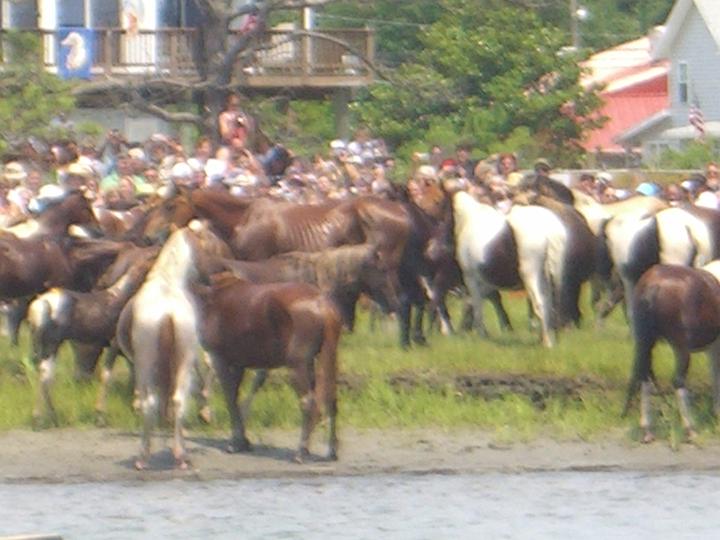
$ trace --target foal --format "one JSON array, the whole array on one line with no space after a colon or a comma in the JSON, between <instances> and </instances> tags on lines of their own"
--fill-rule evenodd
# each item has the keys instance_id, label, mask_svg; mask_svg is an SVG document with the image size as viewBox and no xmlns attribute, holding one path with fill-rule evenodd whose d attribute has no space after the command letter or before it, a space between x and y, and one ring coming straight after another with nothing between
<instances>
[{"instance_id":1,"label":"foal","mask_svg":"<svg viewBox=\"0 0 720 540\"><path fill-rule=\"evenodd\" d=\"M221 274L209 290L203 293L202 342L213 361L217 375L221 383L232 424L232 437L227 450L233 452L250 450L250 444L246 436L242 414L237 402L239 389L245 369L270 369L285 366L291 369L291 382L300 398L302 413L302 430L299 450L296 458L299 462L309 455L309 437L319 417L319 404L323 403L329 422L328 459L337 459L336 417L337 413L336 382L337 376L337 352L342 326L342 320L333 302L312 285L297 283L253 284L236 279L228 274Z\"/></svg>"},{"instance_id":2,"label":"foal","mask_svg":"<svg viewBox=\"0 0 720 540\"><path fill-rule=\"evenodd\" d=\"M77 292L66 289L54 288L36 297L29 305L27 318L32 338L34 360L39 366L39 393L33 416L36 421L40 418L43 402L51 420L57 426L58 422L56 413L51 400L49 389L52 380L57 352L63 342L70 339L87 344L93 344L102 347L109 346L115 335L115 329L120 312L127 301L139 287L150 266L149 262L141 261L121 276L112 286L102 290L90 292Z\"/></svg>"},{"instance_id":3,"label":"foal","mask_svg":"<svg viewBox=\"0 0 720 540\"><path fill-rule=\"evenodd\" d=\"M641 388L641 412L640 425L644 432L643 442L651 442L654 438L650 428L650 387L652 376L652 350L659 340L664 339L672 346L676 360L676 368L673 385L676 390L680 414L688 436L692 438L695 434L690 414L685 382L689 366L691 352L707 349L712 372L714 408L717 415L720 410L720 309L720 259L698 269L677 265L655 265L642 275L635 288L632 303L634 315L633 332L635 345L634 364L623 413L623 417L627 414L631 401L637 390Z\"/></svg>"}]
</instances>

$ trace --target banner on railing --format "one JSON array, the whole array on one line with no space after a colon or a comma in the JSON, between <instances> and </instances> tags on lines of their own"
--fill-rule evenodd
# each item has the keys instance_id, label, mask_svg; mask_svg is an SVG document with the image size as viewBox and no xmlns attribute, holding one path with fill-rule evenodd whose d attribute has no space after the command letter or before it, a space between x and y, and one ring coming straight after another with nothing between
<instances>
[{"instance_id":1,"label":"banner on railing","mask_svg":"<svg viewBox=\"0 0 720 540\"><path fill-rule=\"evenodd\" d=\"M57 44L58 75L63 79L79 78L86 79L90 79L93 57L94 33L93 29L83 28L63 28L58 31Z\"/></svg>"}]
</instances>

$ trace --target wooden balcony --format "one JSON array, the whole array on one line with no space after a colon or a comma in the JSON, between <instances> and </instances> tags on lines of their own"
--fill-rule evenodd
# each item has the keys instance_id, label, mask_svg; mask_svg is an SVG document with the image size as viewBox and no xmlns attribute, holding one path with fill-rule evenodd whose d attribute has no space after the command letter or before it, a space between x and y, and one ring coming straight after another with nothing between
<instances>
[{"instance_id":1,"label":"wooden balcony","mask_svg":"<svg viewBox=\"0 0 720 540\"><path fill-rule=\"evenodd\" d=\"M322 30L331 40L310 36L294 37L293 30L269 30L250 67L237 66L235 81L240 85L251 88L310 88L321 89L364 87L373 81L373 75L364 62L338 42L347 43L352 49L372 62L374 58L374 33L368 29ZM161 29L150 31L141 31L133 36L118 28L94 29L92 76L93 80L108 76L144 78L153 77L166 77L196 79L200 77L196 62L199 57L199 40L195 29ZM44 52L44 63L49 71L57 73L57 33L43 30L31 31L41 35ZM7 48L0 29L0 57L6 62L11 52Z\"/></svg>"}]
</instances>

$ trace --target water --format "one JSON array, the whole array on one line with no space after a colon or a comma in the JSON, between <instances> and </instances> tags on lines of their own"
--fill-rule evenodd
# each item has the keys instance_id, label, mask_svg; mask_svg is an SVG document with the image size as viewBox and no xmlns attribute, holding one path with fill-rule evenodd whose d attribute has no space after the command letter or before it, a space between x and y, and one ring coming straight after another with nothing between
<instances>
[{"instance_id":1,"label":"water","mask_svg":"<svg viewBox=\"0 0 720 540\"><path fill-rule=\"evenodd\" d=\"M360 538L426 539L453 538L610 539L629 538L716 538L720 529L720 513L717 508L720 492L720 476L711 474L648 474L621 472L555 472L524 474L433 475L391 475L297 479L262 479L204 482L181 481L138 483L32 484L0 484L0 536L25 532L56 532L68 539L195 538L329 539Z\"/></svg>"}]
</instances>

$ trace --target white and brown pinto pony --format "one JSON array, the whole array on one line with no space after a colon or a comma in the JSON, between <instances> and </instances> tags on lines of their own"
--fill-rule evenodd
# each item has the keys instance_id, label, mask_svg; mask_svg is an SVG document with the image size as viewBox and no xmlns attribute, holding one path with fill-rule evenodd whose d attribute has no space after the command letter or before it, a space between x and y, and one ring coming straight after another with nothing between
<instances>
[{"instance_id":1,"label":"white and brown pinto pony","mask_svg":"<svg viewBox=\"0 0 720 540\"><path fill-rule=\"evenodd\" d=\"M461 191L454 194L452 200L453 208L452 212L455 252L465 283L471 294L476 324L481 333L486 334L482 313L482 300L495 290L522 287L527 291L533 311L540 321L543 345L550 347L554 344L553 321L556 295L560 289L563 278L567 233L560 219L550 210L537 206L515 206L506 214L488 205L478 202L467 193Z\"/></svg>"},{"instance_id":2,"label":"white and brown pinto pony","mask_svg":"<svg viewBox=\"0 0 720 540\"><path fill-rule=\"evenodd\" d=\"M143 421L141 452L135 464L138 469L147 468L150 456L150 436L159 412L167 413L167 407L172 401L174 420L174 438L173 453L178 467L187 469L188 463L182 431L182 423L185 414L200 345L198 330L199 313L191 287L199 276L197 261L200 252L229 257L230 249L199 222L193 221L186 227L174 232L162 248L144 283L123 309L118 322L117 335L119 345L124 354L135 365L136 385Z\"/></svg>"},{"instance_id":3,"label":"white and brown pinto pony","mask_svg":"<svg viewBox=\"0 0 720 540\"><path fill-rule=\"evenodd\" d=\"M700 267L720 257L720 211L692 206L667 208L651 215L639 211L623 214L609 221L605 227L605 241L612 264L622 280L626 299L632 298L634 286L646 270L655 264L667 264ZM629 303L629 318L633 322L632 303Z\"/></svg>"},{"instance_id":4,"label":"white and brown pinto pony","mask_svg":"<svg viewBox=\"0 0 720 540\"><path fill-rule=\"evenodd\" d=\"M653 376L652 365L652 352L657 342L663 339L669 343L675 353L676 367L673 382L677 397L680 414L688 437L692 438L695 434L691 417L685 383L690 361L691 352L707 350L711 368L714 408L716 415L720 412L720 327L720 261L714 261L700 269L677 265L656 265L643 274L635 287L632 303L635 316L633 330L635 348L633 369L622 416L628 412L632 399L639 389L641 390L641 412L640 425L644 432L643 442L651 442L654 438L650 428L650 393Z\"/></svg>"}]
</instances>

